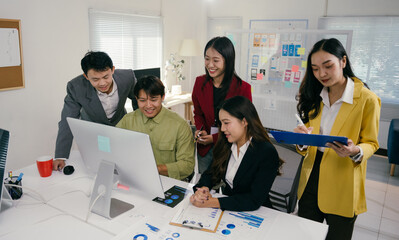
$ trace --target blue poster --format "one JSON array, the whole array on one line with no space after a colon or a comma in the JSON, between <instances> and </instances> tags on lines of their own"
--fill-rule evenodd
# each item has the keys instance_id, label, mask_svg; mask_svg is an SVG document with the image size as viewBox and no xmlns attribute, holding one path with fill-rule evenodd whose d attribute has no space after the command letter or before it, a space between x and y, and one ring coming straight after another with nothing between
<instances>
[{"instance_id":1,"label":"blue poster","mask_svg":"<svg viewBox=\"0 0 399 240\"><path fill-rule=\"evenodd\" d=\"M288 45L286 44L284 44L282 50L282 56L288 56Z\"/></svg>"},{"instance_id":2,"label":"blue poster","mask_svg":"<svg viewBox=\"0 0 399 240\"><path fill-rule=\"evenodd\" d=\"M294 52L295 48L293 44L290 44L289 47L289 54L287 55L291 56L294 56Z\"/></svg>"}]
</instances>

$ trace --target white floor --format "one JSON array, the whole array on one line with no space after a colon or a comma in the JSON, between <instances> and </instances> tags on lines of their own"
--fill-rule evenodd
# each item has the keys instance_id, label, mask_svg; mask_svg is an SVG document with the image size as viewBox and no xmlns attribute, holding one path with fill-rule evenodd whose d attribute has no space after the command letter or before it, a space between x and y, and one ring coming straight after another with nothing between
<instances>
[{"instance_id":1,"label":"white floor","mask_svg":"<svg viewBox=\"0 0 399 240\"><path fill-rule=\"evenodd\" d=\"M399 239L399 165L396 166L395 173L392 177L389 175L390 165L386 157L377 157L373 156L368 162L366 182L366 195L368 212L359 215L356 221L352 240L388 240Z\"/></svg>"}]
</instances>

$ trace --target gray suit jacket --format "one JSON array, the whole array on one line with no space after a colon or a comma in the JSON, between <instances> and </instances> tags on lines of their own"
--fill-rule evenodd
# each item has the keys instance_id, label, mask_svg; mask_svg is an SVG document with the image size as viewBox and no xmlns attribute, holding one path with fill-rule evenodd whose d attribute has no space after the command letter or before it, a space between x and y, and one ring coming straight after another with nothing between
<instances>
[{"instance_id":1,"label":"gray suit jacket","mask_svg":"<svg viewBox=\"0 0 399 240\"><path fill-rule=\"evenodd\" d=\"M137 109L137 103L133 91L136 81L135 75L132 70L115 70L113 76L118 88L119 101L116 112L111 119L108 119L95 89L87 79L82 74L68 82L67 87L67 94L64 100L64 105L61 115L61 119L58 125L59 128L56 143L55 158L68 158L70 153L73 137L65 117L79 118L98 123L115 126L126 113L124 106L128 96L132 101L133 109Z\"/></svg>"}]
</instances>

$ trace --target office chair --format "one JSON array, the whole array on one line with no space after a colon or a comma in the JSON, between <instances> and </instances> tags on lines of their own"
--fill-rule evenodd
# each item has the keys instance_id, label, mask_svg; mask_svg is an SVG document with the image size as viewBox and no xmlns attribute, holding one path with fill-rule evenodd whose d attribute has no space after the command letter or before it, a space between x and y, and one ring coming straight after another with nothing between
<instances>
[{"instance_id":1,"label":"office chair","mask_svg":"<svg viewBox=\"0 0 399 240\"><path fill-rule=\"evenodd\" d=\"M295 146L290 144L277 143L272 137L271 140L276 148L278 152L280 158L286 162L283 165L281 170L282 174L281 176L277 176L275 180L269 193L270 198L273 208L285 212L290 213L294 212L296 206L297 200L297 192L302 164L303 160L303 156L297 153Z\"/></svg>"}]
</instances>

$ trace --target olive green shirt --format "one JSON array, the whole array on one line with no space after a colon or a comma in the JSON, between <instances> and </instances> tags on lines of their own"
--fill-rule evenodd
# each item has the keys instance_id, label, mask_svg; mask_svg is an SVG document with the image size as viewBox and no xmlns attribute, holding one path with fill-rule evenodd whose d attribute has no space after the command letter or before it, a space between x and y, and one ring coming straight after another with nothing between
<instances>
[{"instance_id":1,"label":"olive green shirt","mask_svg":"<svg viewBox=\"0 0 399 240\"><path fill-rule=\"evenodd\" d=\"M154 118L147 118L139 109L124 116L116 126L117 127L144 133L149 135L154 155L157 165L164 164L167 166L169 177L181 180L187 177L193 172L195 163L194 153L195 151L192 132L190 127L187 122L176 113L167 109L163 106L161 110Z\"/></svg>"}]
</instances>

